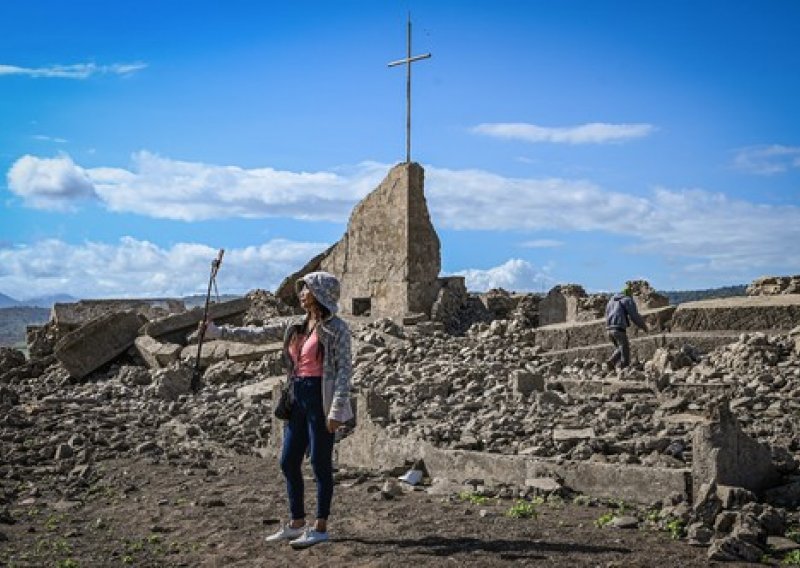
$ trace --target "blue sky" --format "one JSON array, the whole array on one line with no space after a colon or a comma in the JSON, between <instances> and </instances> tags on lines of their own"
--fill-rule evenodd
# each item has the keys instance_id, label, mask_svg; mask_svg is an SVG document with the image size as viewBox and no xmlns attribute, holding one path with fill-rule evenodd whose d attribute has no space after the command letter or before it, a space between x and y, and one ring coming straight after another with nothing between
<instances>
[{"instance_id":1,"label":"blue sky","mask_svg":"<svg viewBox=\"0 0 800 568\"><path fill-rule=\"evenodd\" d=\"M540 1L140 2L32 1L0 3L0 292L20 299L57 292L82 297L169 296L204 292L210 262L219 247L227 250L218 281L221 292L240 293L257 287L274 289L283 277L342 236L351 208L405 155L405 71L386 64L405 56L406 17L412 12L414 54L432 52L433 58L414 64L412 158L425 166L427 203L442 242L442 274L463 274L473 291L498 286L517 291L544 291L559 283L579 283L589 291L614 290L627 279L644 278L660 290L705 288L745 283L765 274L800 274L800 3L791 0L683 1Z\"/></svg>"}]
</instances>

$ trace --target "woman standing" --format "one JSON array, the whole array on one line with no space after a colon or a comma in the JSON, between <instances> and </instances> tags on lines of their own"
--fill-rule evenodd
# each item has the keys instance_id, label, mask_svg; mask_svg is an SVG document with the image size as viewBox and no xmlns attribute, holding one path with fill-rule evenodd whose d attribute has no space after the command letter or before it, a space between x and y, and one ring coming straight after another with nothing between
<instances>
[{"instance_id":1,"label":"woman standing","mask_svg":"<svg viewBox=\"0 0 800 568\"><path fill-rule=\"evenodd\" d=\"M337 428L353 417L349 396L351 375L351 337L347 324L336 315L341 286L335 276L326 272L311 272L296 282L296 290L306 315L301 322L290 324L285 323L260 327L218 327L211 323L207 327L207 337L252 342L259 342L284 336L284 354L289 371L293 400L291 414L285 428L280 465L286 480L291 520L265 539L268 543L289 540L293 548L306 548L329 539L327 525L333 493L333 475L332 452ZM313 525L305 526L304 486L301 468L304 457L308 449L317 487L317 502L316 519Z\"/></svg>"}]
</instances>

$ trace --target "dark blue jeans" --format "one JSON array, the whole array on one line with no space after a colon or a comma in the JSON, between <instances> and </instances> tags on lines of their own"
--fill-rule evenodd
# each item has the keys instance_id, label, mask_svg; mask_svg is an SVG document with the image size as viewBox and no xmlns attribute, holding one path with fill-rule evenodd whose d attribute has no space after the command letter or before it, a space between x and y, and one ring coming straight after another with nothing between
<instances>
[{"instance_id":1,"label":"dark blue jeans","mask_svg":"<svg viewBox=\"0 0 800 568\"><path fill-rule=\"evenodd\" d=\"M322 379L318 377L305 377L293 379L293 403L290 418L285 427L280 465L286 479L290 508L291 520L305 519L304 494L304 485L302 473L302 464L306 451L310 448L310 459L317 486L317 519L328 519L333 493L333 472L332 455L335 435L327 431L327 419L323 412L322 397Z\"/></svg>"}]
</instances>

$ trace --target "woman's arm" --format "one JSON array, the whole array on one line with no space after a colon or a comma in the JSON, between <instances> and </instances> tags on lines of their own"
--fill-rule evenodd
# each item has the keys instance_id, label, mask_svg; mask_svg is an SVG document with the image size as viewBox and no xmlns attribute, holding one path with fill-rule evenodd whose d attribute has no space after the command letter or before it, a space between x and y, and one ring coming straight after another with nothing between
<instances>
[{"instance_id":1,"label":"woman's arm","mask_svg":"<svg viewBox=\"0 0 800 568\"><path fill-rule=\"evenodd\" d=\"M353 414L350 399L350 391L352 371L351 352L351 336L348 326L342 322L342 325L338 325L334 337L332 353L334 360L335 376L334 391L328 418L342 424L353 418Z\"/></svg>"},{"instance_id":2,"label":"woman's arm","mask_svg":"<svg viewBox=\"0 0 800 568\"><path fill-rule=\"evenodd\" d=\"M263 343L273 341L283 341L285 332L289 325L297 323L298 318L294 317L288 318L277 318L262 326L247 326L237 327L228 325L218 326L213 334L208 334L212 329L212 323L208 328L207 337L249 343Z\"/></svg>"}]
</instances>

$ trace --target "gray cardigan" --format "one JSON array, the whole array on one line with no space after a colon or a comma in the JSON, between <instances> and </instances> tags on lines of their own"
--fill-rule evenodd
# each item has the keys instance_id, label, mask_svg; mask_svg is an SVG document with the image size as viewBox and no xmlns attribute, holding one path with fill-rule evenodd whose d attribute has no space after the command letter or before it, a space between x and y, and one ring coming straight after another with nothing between
<instances>
[{"instance_id":1,"label":"gray cardigan","mask_svg":"<svg viewBox=\"0 0 800 568\"><path fill-rule=\"evenodd\" d=\"M338 316L332 315L317 326L317 333L324 350L322 387L323 410L327 418L340 422L346 422L354 417L350 400L350 388L352 372L351 353L351 337L348 325ZM240 327L220 326L220 338L250 343L259 343L283 338L284 346L283 351L291 376L293 369L293 364L288 352L288 344L293 334L303 325L304 317L293 317L275 321L267 325L258 327L254 326Z\"/></svg>"}]
</instances>

